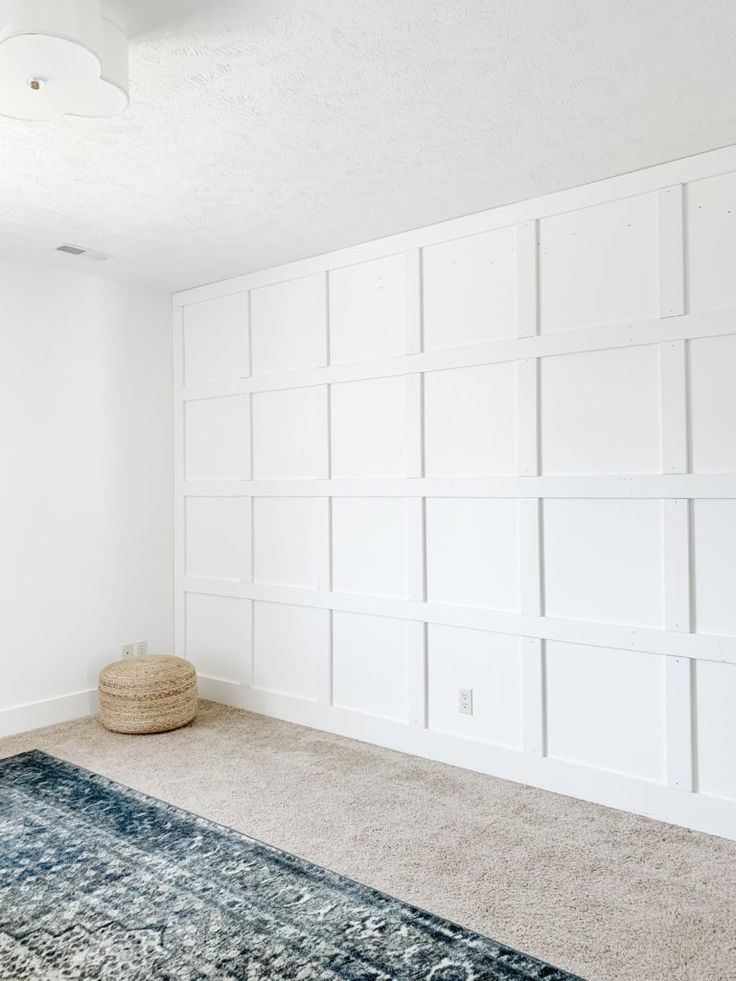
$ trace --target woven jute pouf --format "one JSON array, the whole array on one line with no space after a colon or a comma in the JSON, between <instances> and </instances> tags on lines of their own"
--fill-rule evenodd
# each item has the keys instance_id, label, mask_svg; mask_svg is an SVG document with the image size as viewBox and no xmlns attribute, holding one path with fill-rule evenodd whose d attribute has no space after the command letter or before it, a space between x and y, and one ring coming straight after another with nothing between
<instances>
[{"instance_id":1,"label":"woven jute pouf","mask_svg":"<svg viewBox=\"0 0 736 981\"><path fill-rule=\"evenodd\" d=\"M113 662L102 669L99 679L99 695L101 719L106 728L116 732L132 734L143 734L165 732L184 726L194 719L197 709L197 678L193 665L184 659L171 655L145 655Z\"/></svg>"}]
</instances>

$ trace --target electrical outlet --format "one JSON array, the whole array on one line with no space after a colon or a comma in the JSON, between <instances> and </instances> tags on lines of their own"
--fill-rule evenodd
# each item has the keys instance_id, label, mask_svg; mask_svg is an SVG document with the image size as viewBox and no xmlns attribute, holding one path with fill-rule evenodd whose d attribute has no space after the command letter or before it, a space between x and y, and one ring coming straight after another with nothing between
<instances>
[{"instance_id":1,"label":"electrical outlet","mask_svg":"<svg viewBox=\"0 0 736 981\"><path fill-rule=\"evenodd\" d=\"M472 689L464 689L462 688L458 690L458 711L460 714L473 715L473 693Z\"/></svg>"},{"instance_id":2,"label":"electrical outlet","mask_svg":"<svg viewBox=\"0 0 736 981\"><path fill-rule=\"evenodd\" d=\"M146 641L139 641L134 643L134 653L136 657L139 657L147 654L148 646Z\"/></svg>"},{"instance_id":3,"label":"electrical outlet","mask_svg":"<svg viewBox=\"0 0 736 981\"><path fill-rule=\"evenodd\" d=\"M122 654L123 658L129 658L135 656L135 644L131 643L122 646Z\"/></svg>"}]
</instances>

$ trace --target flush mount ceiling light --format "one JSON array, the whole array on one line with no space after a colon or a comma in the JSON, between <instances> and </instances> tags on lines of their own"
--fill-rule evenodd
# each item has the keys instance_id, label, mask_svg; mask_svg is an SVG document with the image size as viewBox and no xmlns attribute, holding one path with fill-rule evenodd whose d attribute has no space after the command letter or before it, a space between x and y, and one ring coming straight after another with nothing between
<instances>
[{"instance_id":1,"label":"flush mount ceiling light","mask_svg":"<svg viewBox=\"0 0 736 981\"><path fill-rule=\"evenodd\" d=\"M123 30L106 15L100 0L0 0L0 115L29 120L55 119L66 114L89 117L111 116L120 112L128 105L128 43Z\"/></svg>"}]
</instances>

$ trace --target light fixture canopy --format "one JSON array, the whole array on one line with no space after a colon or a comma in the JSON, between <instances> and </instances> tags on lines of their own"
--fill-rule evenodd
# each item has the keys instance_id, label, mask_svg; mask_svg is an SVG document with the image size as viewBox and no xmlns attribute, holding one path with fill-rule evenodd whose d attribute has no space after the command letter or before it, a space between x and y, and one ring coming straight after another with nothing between
<instances>
[{"instance_id":1,"label":"light fixture canopy","mask_svg":"<svg viewBox=\"0 0 736 981\"><path fill-rule=\"evenodd\" d=\"M128 106L128 43L123 29L106 15L100 0L0 0L0 115L29 120L50 120L66 115L97 117L116 115Z\"/></svg>"}]
</instances>

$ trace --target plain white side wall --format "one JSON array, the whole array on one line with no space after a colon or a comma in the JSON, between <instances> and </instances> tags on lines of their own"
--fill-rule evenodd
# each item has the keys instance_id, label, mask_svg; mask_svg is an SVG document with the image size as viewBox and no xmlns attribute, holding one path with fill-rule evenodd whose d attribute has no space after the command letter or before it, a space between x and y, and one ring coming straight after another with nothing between
<instances>
[{"instance_id":1,"label":"plain white side wall","mask_svg":"<svg viewBox=\"0 0 736 981\"><path fill-rule=\"evenodd\" d=\"M171 650L173 640L172 493L173 488L170 299L166 294L110 282L96 276L4 261L0 265L0 441L0 581L1 629L0 735L76 716L93 709L97 674L104 662L120 655L120 645L127 641L148 639L151 649Z\"/></svg>"},{"instance_id":2,"label":"plain white side wall","mask_svg":"<svg viewBox=\"0 0 736 981\"><path fill-rule=\"evenodd\" d=\"M194 659L209 694L238 705L736 838L736 387L736 149L732 148L181 294L175 299L177 510L177 649ZM459 688L473 689L474 715L458 714Z\"/></svg>"}]
</instances>

